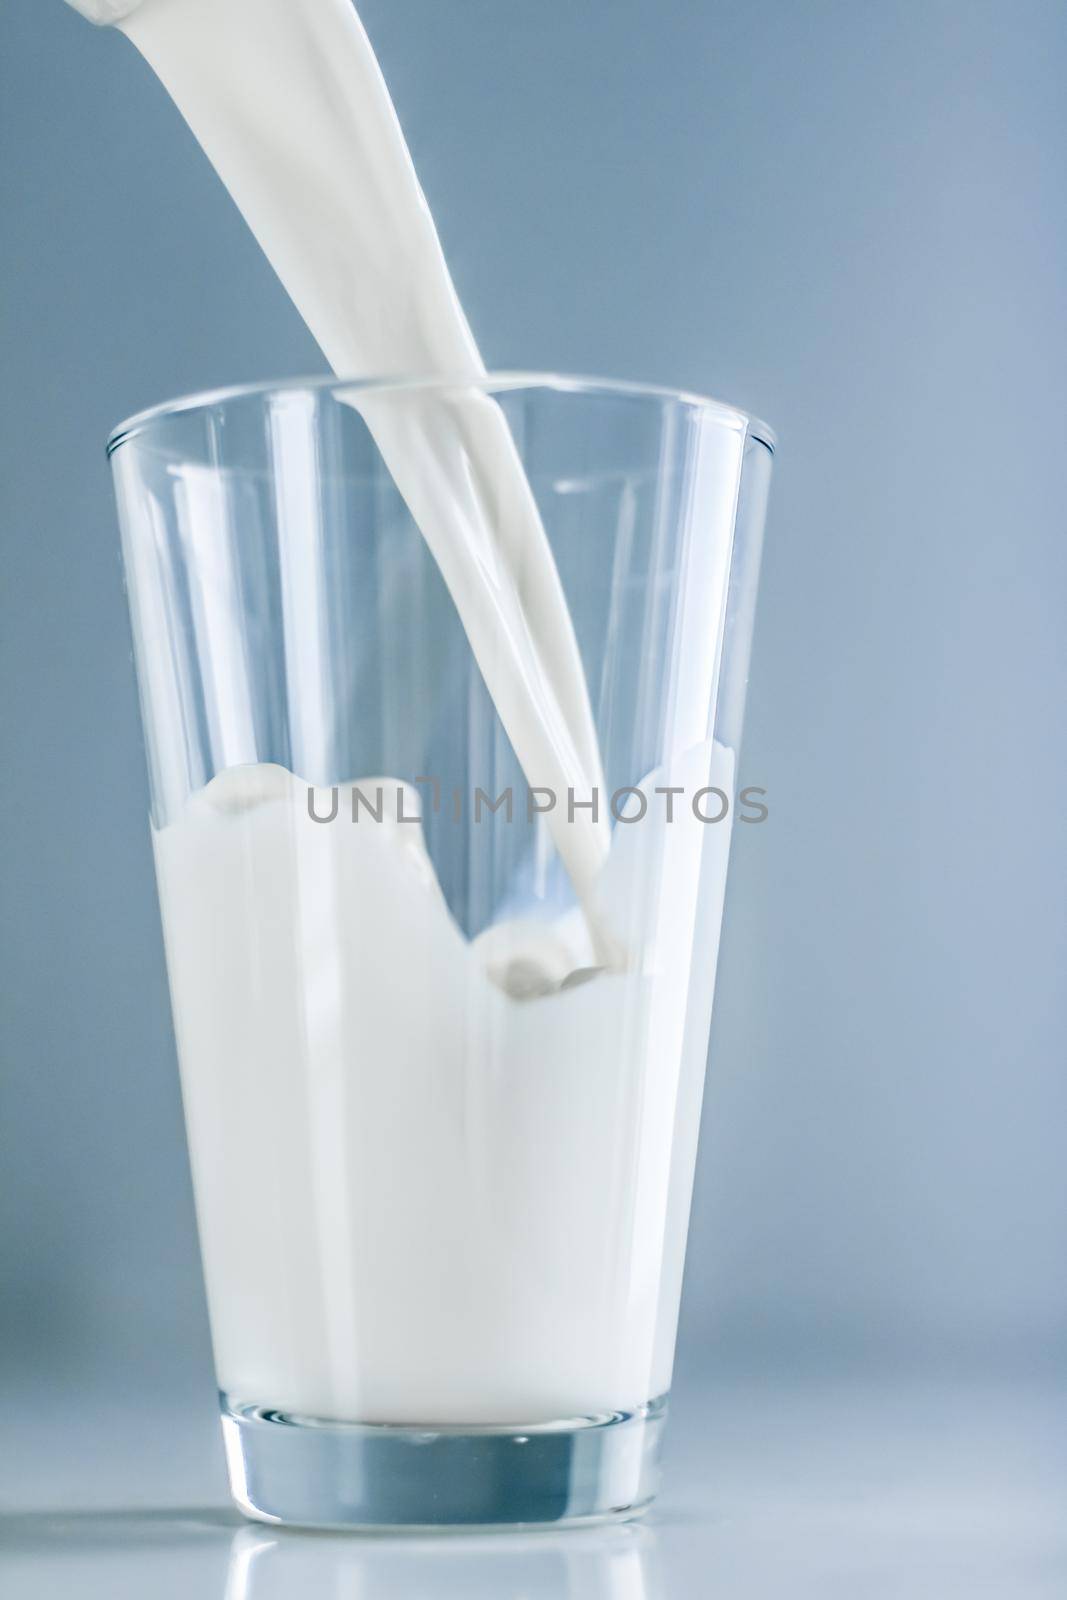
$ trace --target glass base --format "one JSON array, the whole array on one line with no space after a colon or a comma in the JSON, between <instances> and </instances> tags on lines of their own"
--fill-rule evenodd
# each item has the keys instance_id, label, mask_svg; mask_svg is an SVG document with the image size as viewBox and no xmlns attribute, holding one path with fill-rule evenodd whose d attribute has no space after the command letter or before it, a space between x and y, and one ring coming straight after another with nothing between
<instances>
[{"instance_id":1,"label":"glass base","mask_svg":"<svg viewBox=\"0 0 1067 1600\"><path fill-rule=\"evenodd\" d=\"M425 1427L321 1421L248 1405L222 1394L222 1423L232 1494L245 1515L270 1523L341 1529L428 1531L585 1523L636 1516L650 1504L658 1485L660 1442L668 1406L664 1395L636 1411L519 1427Z\"/></svg>"}]
</instances>

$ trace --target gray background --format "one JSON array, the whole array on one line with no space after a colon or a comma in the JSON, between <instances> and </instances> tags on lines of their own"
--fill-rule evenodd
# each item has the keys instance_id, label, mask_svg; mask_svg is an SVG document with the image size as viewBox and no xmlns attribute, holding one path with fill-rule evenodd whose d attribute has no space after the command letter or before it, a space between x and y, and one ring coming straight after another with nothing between
<instances>
[{"instance_id":1,"label":"gray background","mask_svg":"<svg viewBox=\"0 0 1067 1600\"><path fill-rule=\"evenodd\" d=\"M747 7L697 0L364 0L361 10L392 89L460 291L487 360L677 384L749 405L780 431L742 778L770 789L772 821L736 841L681 1337L679 1391L709 1373L748 1382L1041 1382L1059 1377L1067 1323L1063 895L1064 479L1067 7L1041 0L779 0ZM322 360L188 132L131 47L50 0L5 0L0 30L4 332L2 458L3 841L0 1388L45 1398L97 1386L209 1395L211 1376L146 823L146 792L104 440L112 423L139 407L196 387L324 370Z\"/></svg>"}]
</instances>

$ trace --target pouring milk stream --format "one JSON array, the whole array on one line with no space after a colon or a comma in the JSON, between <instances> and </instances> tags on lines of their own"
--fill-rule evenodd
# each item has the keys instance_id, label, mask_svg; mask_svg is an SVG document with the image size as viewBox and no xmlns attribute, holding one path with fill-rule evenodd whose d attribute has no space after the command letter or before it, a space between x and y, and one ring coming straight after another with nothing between
<instances>
[{"instance_id":1,"label":"pouring milk stream","mask_svg":"<svg viewBox=\"0 0 1067 1600\"><path fill-rule=\"evenodd\" d=\"M487 375L458 299L388 91L368 38L348 0L72 0L92 21L117 24L147 60L176 103L335 371L341 376L421 374L478 381ZM584 800L603 784L594 723L573 629L546 536L506 422L492 398L468 389L445 402L428 394L419 414L367 393L352 394L444 577L497 710L531 786ZM619 955L594 906L593 885L608 856L608 820L578 804L569 819L559 806L545 819L583 909L598 959L611 966Z\"/></svg>"}]
</instances>

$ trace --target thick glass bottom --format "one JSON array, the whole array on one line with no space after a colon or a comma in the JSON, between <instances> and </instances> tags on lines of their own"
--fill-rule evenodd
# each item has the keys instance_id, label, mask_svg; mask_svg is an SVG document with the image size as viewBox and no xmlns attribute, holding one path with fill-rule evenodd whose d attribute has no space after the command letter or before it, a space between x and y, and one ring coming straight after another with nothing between
<instances>
[{"instance_id":1,"label":"thick glass bottom","mask_svg":"<svg viewBox=\"0 0 1067 1600\"><path fill-rule=\"evenodd\" d=\"M411 1531L572 1524L635 1516L650 1504L658 1485L660 1443L667 1407L665 1395L632 1412L522 1426L433 1427L339 1423L294 1416L244 1403L222 1394L222 1424L233 1497L245 1514L260 1521L320 1528Z\"/></svg>"}]
</instances>

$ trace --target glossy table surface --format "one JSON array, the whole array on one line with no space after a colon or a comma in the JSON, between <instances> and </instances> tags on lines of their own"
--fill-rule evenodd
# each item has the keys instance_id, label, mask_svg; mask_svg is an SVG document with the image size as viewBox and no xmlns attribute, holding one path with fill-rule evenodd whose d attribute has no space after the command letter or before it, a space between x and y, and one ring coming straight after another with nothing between
<instances>
[{"instance_id":1,"label":"glossy table surface","mask_svg":"<svg viewBox=\"0 0 1067 1600\"><path fill-rule=\"evenodd\" d=\"M654 1512L639 1523L559 1533L401 1538L300 1534L245 1523L228 1508L211 1395L190 1396L167 1407L131 1395L57 1392L54 1385L20 1384L1 1393L0 1594L7 1600L195 1596L199 1600L275 1600L280 1597L501 1600L584 1597L594 1600L736 1600L774 1596L879 1600L883 1596L1003 1596L1005 1600L1061 1595L1067 1585L1067 1394L1035 1384L812 1382L793 1385L752 1382L676 1387L663 1493Z\"/></svg>"}]
</instances>

